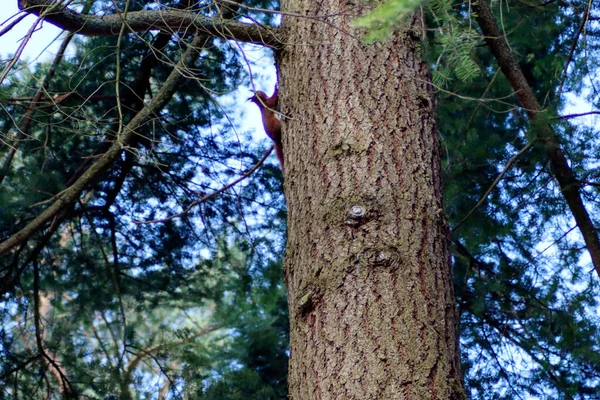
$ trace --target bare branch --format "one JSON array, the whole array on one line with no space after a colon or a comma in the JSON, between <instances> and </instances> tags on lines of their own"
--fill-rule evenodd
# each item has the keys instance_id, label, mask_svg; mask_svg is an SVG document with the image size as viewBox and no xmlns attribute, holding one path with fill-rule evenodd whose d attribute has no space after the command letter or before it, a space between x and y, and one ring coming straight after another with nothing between
<instances>
[{"instance_id":1,"label":"bare branch","mask_svg":"<svg viewBox=\"0 0 600 400\"><path fill-rule=\"evenodd\" d=\"M17 25L25 18L27 17L27 14L23 13L22 15L18 16L15 20L10 22L7 26L0 30L0 36L2 36L11 30ZM0 26L3 25L8 22L8 20L3 23ZM14 17L14 16L10 18L9 19L9 20Z\"/></svg>"},{"instance_id":2,"label":"bare branch","mask_svg":"<svg viewBox=\"0 0 600 400\"><path fill-rule=\"evenodd\" d=\"M250 24L219 18L209 18L183 10L150 10L119 13L104 16L84 15L63 6L52 0L20 0L19 5L20 9L28 13L40 16L52 7L52 12L44 14L44 20L62 29L79 34L89 36L105 36L118 35L125 23L125 32L143 32L151 30L166 30L173 32L187 30L191 27L195 27L199 33L205 34L226 39L231 39L275 48L281 45L278 28L261 26L256 24Z\"/></svg>"},{"instance_id":3,"label":"bare branch","mask_svg":"<svg viewBox=\"0 0 600 400\"><path fill-rule=\"evenodd\" d=\"M474 14L492 54L518 97L529 118L533 122L538 122L539 133L537 138L543 145L552 166L552 172L557 181L563 195L581 233L597 273L600 275L600 241L597 231L581 197L580 190L581 184L577 179L560 145L560 140L550 125L544 120L543 111L533 91L529 85L517 61L514 57L491 12L486 0L478 0L472 3Z\"/></svg>"},{"instance_id":4,"label":"bare branch","mask_svg":"<svg viewBox=\"0 0 600 400\"><path fill-rule=\"evenodd\" d=\"M138 134L138 130L151 119L157 115L170 100L184 78L182 73L197 55L198 48L205 40L205 35L199 35L191 43L179 62L174 68L162 87L152 101L144 108L124 127L123 132L105 153L76 180L73 184L58 195L54 203L45 210L22 229L4 241L0 243L0 255L7 252L16 246L26 241L47 223L53 220L66 208L74 204L85 189L99 176L110 167L121 153L135 138Z\"/></svg>"},{"instance_id":5,"label":"bare branch","mask_svg":"<svg viewBox=\"0 0 600 400\"><path fill-rule=\"evenodd\" d=\"M258 162L258 163L245 173L241 176L232 182L217 190L205 196L200 199L193 202L183 211L179 213L170 216L166 218L157 220L139 221L134 221L134 223L139 224L143 224L158 223L167 222L173 219L184 216L190 212L194 207L227 190L248 177L256 171L264 162L274 149L273 145Z\"/></svg>"},{"instance_id":6,"label":"bare branch","mask_svg":"<svg viewBox=\"0 0 600 400\"><path fill-rule=\"evenodd\" d=\"M591 112L572 114L570 114L556 117L556 118L565 119L575 118L584 116L593 115L600 115L600 111L589 111Z\"/></svg>"}]
</instances>

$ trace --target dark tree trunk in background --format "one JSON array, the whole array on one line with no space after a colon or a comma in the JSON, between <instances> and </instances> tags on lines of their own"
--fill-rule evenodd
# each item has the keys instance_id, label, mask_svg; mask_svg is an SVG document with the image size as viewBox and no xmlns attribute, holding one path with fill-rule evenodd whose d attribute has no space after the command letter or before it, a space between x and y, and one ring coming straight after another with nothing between
<instances>
[{"instance_id":1,"label":"dark tree trunk in background","mask_svg":"<svg viewBox=\"0 0 600 400\"><path fill-rule=\"evenodd\" d=\"M280 74L281 111L287 118L283 125L283 142L286 163L285 188L288 206L288 239L285 274L288 289L291 324L290 399L463 399L457 335L457 322L447 246L447 228L442 204L440 154L428 67L419 57L420 18L415 18L411 26L385 44L366 45L356 38L358 32L349 26L356 14L356 5L337 0L325 0L317 4L309 0L283 0L282 10L290 13L327 15L341 13L339 17L329 19L336 27L307 18L286 17L283 22L287 43L279 58Z\"/></svg>"}]
</instances>

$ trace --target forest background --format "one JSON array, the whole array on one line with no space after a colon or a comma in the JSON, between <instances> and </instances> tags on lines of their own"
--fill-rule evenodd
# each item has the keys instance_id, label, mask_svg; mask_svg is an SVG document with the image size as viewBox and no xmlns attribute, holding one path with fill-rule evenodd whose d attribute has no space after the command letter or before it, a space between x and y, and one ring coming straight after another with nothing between
<instances>
[{"instance_id":1,"label":"forest background","mask_svg":"<svg viewBox=\"0 0 600 400\"><path fill-rule=\"evenodd\" d=\"M273 399L287 396L289 323L282 269L286 240L286 212L281 171L274 157L263 160L271 144L262 136L258 112L250 123L245 100L254 89L271 93L275 80L271 50L213 36L180 75L186 77L171 99L100 177L90 182L74 202L1 257L0 398L57 398L73 391L89 398L156 398ZM422 7L428 28L421 50L432 70L442 151L445 211L450 225L451 264L460 323L461 358L466 390L473 399L600 399L600 323L598 267L557 177L557 168L538 138L550 126L575 178L573 182L597 239L600 153L597 130L599 95L597 84L600 6L592 1L492 2L491 7L513 56L544 112L533 121L487 45L469 2L435 0ZM64 33L52 57L35 64L11 58L2 59L0 98L0 238L4 243L40 215L63 190L81 177L119 132L157 94L195 34L189 28L174 32L152 31L96 37ZM217 9L216 4L188 4L195 14L210 16L223 11L231 19L268 26L278 24L277 2L251 1L240 8ZM181 2L121 1L89 1L70 4L84 14L113 14L116 8L129 11L183 7ZM378 21L380 26L399 24L394 8ZM3 43L2 54L19 55L19 43ZM16 18L0 28L10 30Z\"/></svg>"}]
</instances>

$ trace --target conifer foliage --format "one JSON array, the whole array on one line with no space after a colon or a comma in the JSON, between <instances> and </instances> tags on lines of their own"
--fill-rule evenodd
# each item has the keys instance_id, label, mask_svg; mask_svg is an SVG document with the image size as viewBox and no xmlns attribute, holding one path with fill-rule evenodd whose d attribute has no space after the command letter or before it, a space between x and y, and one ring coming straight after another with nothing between
<instances>
[{"instance_id":1,"label":"conifer foliage","mask_svg":"<svg viewBox=\"0 0 600 400\"><path fill-rule=\"evenodd\" d=\"M265 159L269 146L242 123L242 93L265 88L260 58L270 58L280 49L276 15L277 4L265 1L118 0L94 1L20 0L22 11L66 30L56 54L37 63L28 63L17 43L0 68L0 399L28 398L284 399L287 392L288 320L281 262L284 256L286 215L281 172L272 157ZM450 222L451 260L460 319L460 339L465 385L472 399L594 399L600 397L599 265L594 255L600 225L598 135L600 94L597 83L600 45L600 3L591 1L456 2L433 0L424 6L428 30L420 45L432 68L443 154L446 213ZM382 40L406 19L398 15L417 3L386 2L376 16L357 21L357 26L379 26L370 39ZM3 24L1 34L24 23L18 16Z\"/></svg>"},{"instance_id":2,"label":"conifer foliage","mask_svg":"<svg viewBox=\"0 0 600 400\"><path fill-rule=\"evenodd\" d=\"M196 32L147 30L140 32L88 37L68 35L54 58L31 67L21 61L4 64L5 77L2 84L2 156L0 234L3 244L17 242L2 249L1 274L0 398L137 398L233 398L280 398L285 394L287 325L280 272L284 219L280 174L276 166L268 162L240 184L217 195L213 194L257 165L268 149L266 142L254 140L248 127L240 127L241 118L230 118L238 106L224 96L249 80L240 48L222 39ZM160 9L212 16L218 9L189 2L102 2L88 2L81 15L100 15ZM55 214L36 225L36 218L54 206ZM226 7L219 12L235 21L240 16ZM166 222L146 222L183 214Z\"/></svg>"}]
</instances>

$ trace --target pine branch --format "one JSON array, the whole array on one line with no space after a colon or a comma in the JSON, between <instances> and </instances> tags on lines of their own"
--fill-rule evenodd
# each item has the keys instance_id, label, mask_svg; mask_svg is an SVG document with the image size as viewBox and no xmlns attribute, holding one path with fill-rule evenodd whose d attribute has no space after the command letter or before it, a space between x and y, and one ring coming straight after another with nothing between
<instances>
[{"instance_id":1,"label":"pine branch","mask_svg":"<svg viewBox=\"0 0 600 400\"><path fill-rule=\"evenodd\" d=\"M533 91L529 85L518 63L508 46L491 12L486 0L478 0L472 4L474 14L492 54L518 97L530 120L539 126L538 140L542 143L552 166L552 171L557 182L582 235L596 271L600 276L600 242L597 231L582 200L580 192L580 183L576 178L560 145L560 140L547 121L543 121L543 111Z\"/></svg>"},{"instance_id":2,"label":"pine branch","mask_svg":"<svg viewBox=\"0 0 600 400\"><path fill-rule=\"evenodd\" d=\"M453 233L484 203L489 195L493 190L499 183L503 177L510 168L517 160L520 156L526 152L533 146L534 142L530 142L525 146L517 153L511 157L500 174L497 177L492 184L485 193L480 200L467 214L452 230Z\"/></svg>"},{"instance_id":3,"label":"pine branch","mask_svg":"<svg viewBox=\"0 0 600 400\"><path fill-rule=\"evenodd\" d=\"M35 107L42 99L47 92L49 86L59 65L63 59L65 51L75 34L69 33L62 42L57 54L54 59L42 83L31 101L27 110L19 122L20 127L18 129L15 139L11 145L9 150L0 169L0 185L11 169L12 162L22 139L28 135L33 120L32 117ZM7 71L8 67L4 70Z\"/></svg>"},{"instance_id":4,"label":"pine branch","mask_svg":"<svg viewBox=\"0 0 600 400\"><path fill-rule=\"evenodd\" d=\"M43 343L43 329L41 321L41 308L39 280L39 267L37 261L33 261L34 271L34 291L33 296L35 336L38 352L42 355L49 370L53 374L60 385L60 391L64 399L65 398L75 398L75 391L62 366L57 363L56 356L47 351Z\"/></svg>"},{"instance_id":5,"label":"pine branch","mask_svg":"<svg viewBox=\"0 0 600 400\"><path fill-rule=\"evenodd\" d=\"M254 173L265 161L274 149L274 146L272 146L257 163L249 170L232 182L213 192L204 196L200 199L192 202L186 209L181 212L162 219L142 221L133 220L135 224L141 224L162 223L170 221L176 218L182 217L186 215L199 204L203 203L236 185Z\"/></svg>"},{"instance_id":6,"label":"pine branch","mask_svg":"<svg viewBox=\"0 0 600 400\"><path fill-rule=\"evenodd\" d=\"M92 165L69 187L63 191L51 205L22 229L0 244L0 255L7 252L16 246L25 242L46 224L56 218L62 211L75 203L86 188L111 166L121 153L138 135L137 131L145 124L159 113L171 99L179 85L185 78L181 72L186 70L187 66L196 58L198 49L205 41L205 36L201 35L196 37L181 58L178 64L174 68L162 87L152 101L135 116L124 129L122 133L105 153Z\"/></svg>"}]
</instances>

